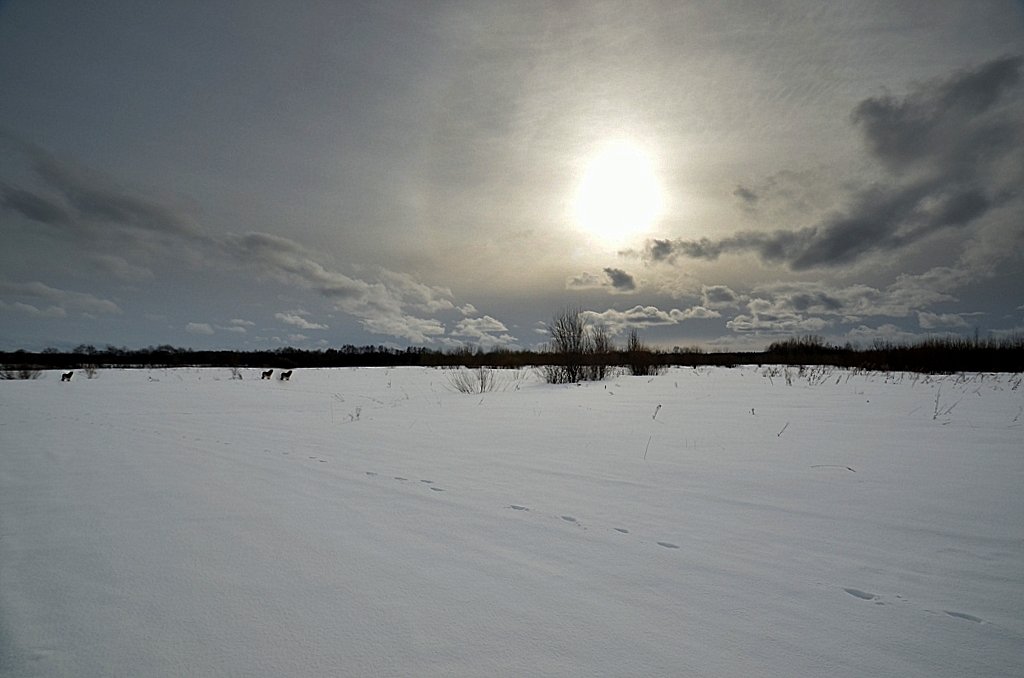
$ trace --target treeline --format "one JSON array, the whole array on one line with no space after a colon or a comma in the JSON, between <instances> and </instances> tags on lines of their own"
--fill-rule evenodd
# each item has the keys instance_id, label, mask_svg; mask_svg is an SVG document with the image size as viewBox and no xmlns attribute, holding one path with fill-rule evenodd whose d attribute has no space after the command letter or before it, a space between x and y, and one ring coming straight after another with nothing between
<instances>
[{"instance_id":1,"label":"treeline","mask_svg":"<svg viewBox=\"0 0 1024 678\"><path fill-rule=\"evenodd\" d=\"M209 367L286 369L340 367L395 367L400 366L517 368L533 366L543 368L568 366L575 381L577 372L602 377L608 368L623 367L633 374L653 374L669 366L822 365L882 371L905 371L931 373L978 372L1024 372L1024 335L979 340L956 337L930 338L913 343L876 342L867 347L833 345L814 335L776 341L760 352L707 352L699 348L678 348L667 351L648 348L632 333L627 347L617 348L608 341L579 354L553 344L548 350L532 351L501 349L485 350L468 348L444 351L418 347L399 349L382 346L351 346L311 350L284 348L263 351L195 350L166 345L136 349L83 345L67 351L48 349L41 352L0 352L0 363L5 370Z\"/></svg>"},{"instance_id":2,"label":"treeline","mask_svg":"<svg viewBox=\"0 0 1024 678\"><path fill-rule=\"evenodd\" d=\"M763 364L792 365L805 365L818 364L878 371L900 371L930 373L982 372L1024 372L1024 335L1012 335L998 338L930 337L911 343L900 343L877 340L867 347L858 347L847 344L842 347L826 343L821 337L810 335L772 343L760 356Z\"/></svg>"}]
</instances>

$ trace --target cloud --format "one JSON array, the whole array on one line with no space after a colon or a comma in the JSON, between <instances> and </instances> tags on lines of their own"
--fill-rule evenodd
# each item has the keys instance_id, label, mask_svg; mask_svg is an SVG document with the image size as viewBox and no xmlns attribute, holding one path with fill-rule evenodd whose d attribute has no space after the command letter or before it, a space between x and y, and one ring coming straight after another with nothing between
<instances>
[{"instance_id":1,"label":"cloud","mask_svg":"<svg viewBox=\"0 0 1024 678\"><path fill-rule=\"evenodd\" d=\"M843 286L816 282L775 282L756 285L748 293L741 295L728 288L704 287L704 306L711 308L726 308L726 305L716 305L713 299L744 301L746 312L737 315L725 324L729 329L736 332L794 333L815 332L834 325L859 322L866 317L916 317L921 327L928 329L943 327L953 328L966 327L965 314L939 314L923 310L934 304L956 302L957 298L950 293L973 279L974 274L962 268L936 267L921 274L899 276L895 282L882 288L859 284Z\"/></svg>"},{"instance_id":2,"label":"cloud","mask_svg":"<svg viewBox=\"0 0 1024 678\"><path fill-rule=\"evenodd\" d=\"M606 278L588 272L584 272L569 279L566 284L567 289L591 289L600 288L608 284Z\"/></svg>"},{"instance_id":3,"label":"cloud","mask_svg":"<svg viewBox=\"0 0 1024 678\"><path fill-rule=\"evenodd\" d=\"M125 280L144 280L152 273L108 252L115 241L120 248L134 246L133 252L155 259L166 257L169 247L176 247L178 257L209 269L223 270L226 265L247 270L286 285L311 290L330 300L336 309L356 317L367 331L425 343L444 335L444 325L438 320L420 315L455 311L467 316L477 311L471 306L456 307L448 288L425 285L407 274L378 268L372 281L352 277L325 265L317 255L291 239L266 233L227 234L216 238L209 235L184 212L116 187L96 174L62 163L44 150L5 135L0 139L27 159L41 190L5 185L0 186L0 208L13 211L33 221L49 224L74 232L79 249L90 250L93 262ZM291 321L292 326L314 330Z\"/></svg>"},{"instance_id":4,"label":"cloud","mask_svg":"<svg viewBox=\"0 0 1024 678\"><path fill-rule=\"evenodd\" d=\"M865 99L856 106L850 118L862 134L870 156L890 177L885 181L850 194L845 210L828 216L805 228L746 231L715 240L656 239L648 242L642 255L652 262L672 262L680 257L714 260L725 254L753 253L769 265L784 265L795 271L853 265L871 254L893 252L906 248L938 232L968 227L998 208L1020 200L1019 184L1024 177L1024 116L1020 97L1007 96L1020 82L1024 58L1016 56L997 59L944 80L921 85L902 98L887 95Z\"/></svg>"},{"instance_id":5,"label":"cloud","mask_svg":"<svg viewBox=\"0 0 1024 678\"><path fill-rule=\"evenodd\" d=\"M996 111L997 115L988 115L1008 92L1020 82L1024 56L1006 56L988 62L973 70L958 73L946 80L923 85L901 99L886 95L867 99L858 104L850 117L862 129L870 151L891 170L898 173L920 168L929 173L963 173L974 175L977 166L988 162L987 158L1005 153L1009 144L1019 141L1020 121L1007 117L1013 111Z\"/></svg>"},{"instance_id":6,"label":"cloud","mask_svg":"<svg viewBox=\"0 0 1024 678\"><path fill-rule=\"evenodd\" d=\"M733 191L733 195L737 197L748 207L752 206L758 202L760 196L753 190L744 186L740 185Z\"/></svg>"},{"instance_id":7,"label":"cloud","mask_svg":"<svg viewBox=\"0 0 1024 678\"><path fill-rule=\"evenodd\" d=\"M452 294L450 289L437 286L429 286L419 282L408 274L382 269L379 274L380 278L392 293L400 297L403 303L417 310L430 313L456 309L451 300Z\"/></svg>"},{"instance_id":8,"label":"cloud","mask_svg":"<svg viewBox=\"0 0 1024 678\"><path fill-rule=\"evenodd\" d=\"M742 333L795 334L813 332L818 332L832 324L822 318L810 317L804 317L797 314L759 314L747 315L741 314L728 321L725 325L732 331Z\"/></svg>"},{"instance_id":9,"label":"cloud","mask_svg":"<svg viewBox=\"0 0 1024 678\"><path fill-rule=\"evenodd\" d=\"M59 224L69 222L72 216L66 205L58 200L6 185L0 183L0 206L16 212L33 221L46 224Z\"/></svg>"},{"instance_id":10,"label":"cloud","mask_svg":"<svg viewBox=\"0 0 1024 678\"><path fill-rule=\"evenodd\" d=\"M406 339L412 343L421 344L430 343L445 334L445 327L439 320L428 318L422 318L404 314L384 314L362 318L361 324L369 331L373 333L387 335Z\"/></svg>"},{"instance_id":11,"label":"cloud","mask_svg":"<svg viewBox=\"0 0 1024 678\"><path fill-rule=\"evenodd\" d=\"M10 303L0 300L0 310L7 310L19 312L33 317L44 318L63 318L67 316L66 311L62 308L55 306L51 306L44 309L41 309L36 306L22 302L18 302Z\"/></svg>"},{"instance_id":12,"label":"cloud","mask_svg":"<svg viewBox=\"0 0 1024 678\"><path fill-rule=\"evenodd\" d=\"M228 235L218 243L224 252L240 265L250 268L259 274L273 278L283 283L314 290L324 296L342 303L351 300L357 303L383 291L382 285L376 289L364 281L351 278L341 273L328 270L313 258L313 254L298 243L290 239L266 233L250 233L242 235Z\"/></svg>"},{"instance_id":13,"label":"cloud","mask_svg":"<svg viewBox=\"0 0 1024 678\"><path fill-rule=\"evenodd\" d=\"M130 231L172 236L202 241L208 240L195 223L182 212L146 198L137 196L113 184L99 175L60 161L41 147L12 138L9 134L2 134L0 140L17 154L26 158L36 179L43 187L42 191L0 183L0 207L13 211L32 221L97 235L112 227Z\"/></svg>"},{"instance_id":14,"label":"cloud","mask_svg":"<svg viewBox=\"0 0 1024 678\"><path fill-rule=\"evenodd\" d=\"M614 293L631 293L635 291L637 286L634 276L619 268L605 267L603 271L604 276L585 272L570 278L566 284L566 289L600 289L605 288Z\"/></svg>"},{"instance_id":15,"label":"cloud","mask_svg":"<svg viewBox=\"0 0 1024 678\"><path fill-rule=\"evenodd\" d=\"M861 284L838 286L815 282L779 282L762 284L753 287L747 299L747 309L751 314L769 317L802 318L806 316L820 316L829 318L828 322L855 322L864 317L908 317L933 304L956 301L956 297L949 293L969 280L969 274L961 269L938 267L917 275L900 275L894 283L881 289Z\"/></svg>"},{"instance_id":16,"label":"cloud","mask_svg":"<svg viewBox=\"0 0 1024 678\"><path fill-rule=\"evenodd\" d=\"M835 168L827 164L801 170L783 169L757 180L738 185L731 195L738 199L739 205L747 216L766 219L771 223L784 223L796 218L803 219L821 214L825 210L834 208L836 184L842 181Z\"/></svg>"},{"instance_id":17,"label":"cloud","mask_svg":"<svg viewBox=\"0 0 1024 678\"><path fill-rule=\"evenodd\" d=\"M588 311L583 312L584 318L590 322L603 326L614 336L622 333L632 328L640 328L663 325L675 325L686 320L713 318L721 317L717 311L698 306L683 310L675 309L664 311L652 306L644 306L638 305L625 311L610 309L602 312Z\"/></svg>"},{"instance_id":18,"label":"cloud","mask_svg":"<svg viewBox=\"0 0 1024 678\"><path fill-rule=\"evenodd\" d=\"M711 308L723 308L736 307L740 301L739 295L727 286L721 285L707 286L705 285L701 287L702 303L704 307Z\"/></svg>"},{"instance_id":19,"label":"cloud","mask_svg":"<svg viewBox=\"0 0 1024 678\"><path fill-rule=\"evenodd\" d=\"M451 332L452 336L468 337L475 344L486 350L499 346L511 346L518 340L508 333L508 328L501 322L490 316L485 316L477 318L466 318L458 322Z\"/></svg>"},{"instance_id":20,"label":"cloud","mask_svg":"<svg viewBox=\"0 0 1024 678\"><path fill-rule=\"evenodd\" d=\"M427 311L454 310L456 306L445 296L451 294L447 289L420 284L407 275L382 269L379 273L381 280L374 282L353 278L325 267L314 259L312 254L298 243L287 238L265 233L251 233L240 236L232 235L222 239L223 249L235 262L261 275L275 279L283 283L315 291L330 300L336 308L357 318L368 332L402 338L414 343L430 343L445 333L444 325L435 319L419 317L409 310Z\"/></svg>"},{"instance_id":21,"label":"cloud","mask_svg":"<svg viewBox=\"0 0 1024 678\"><path fill-rule=\"evenodd\" d=\"M104 315L121 313L120 307L112 301L100 298L88 293L74 292L51 287L41 282L16 283L0 281L0 298L37 300L41 300L52 305L43 311L26 302L16 302L10 306L31 314L36 314L30 309L35 309L39 314L49 317L61 317L73 311L87 315Z\"/></svg>"},{"instance_id":22,"label":"cloud","mask_svg":"<svg viewBox=\"0 0 1024 678\"><path fill-rule=\"evenodd\" d=\"M88 257L100 271L113 277L126 282L140 282L154 279L154 274L150 269L130 263L122 257L108 254L95 254Z\"/></svg>"},{"instance_id":23,"label":"cloud","mask_svg":"<svg viewBox=\"0 0 1024 678\"><path fill-rule=\"evenodd\" d=\"M605 268L603 269L609 280L611 285L616 291L623 292L631 292L636 289L636 285L634 277L621 269L611 268Z\"/></svg>"},{"instance_id":24,"label":"cloud","mask_svg":"<svg viewBox=\"0 0 1024 678\"><path fill-rule=\"evenodd\" d=\"M215 331L211 325L207 323L200 323L190 322L185 326L185 331L191 334L198 335L211 335L215 334Z\"/></svg>"},{"instance_id":25,"label":"cloud","mask_svg":"<svg viewBox=\"0 0 1024 678\"><path fill-rule=\"evenodd\" d=\"M275 318L287 324L306 330L323 330L328 329L328 326L307 321L297 313L275 313Z\"/></svg>"},{"instance_id":26,"label":"cloud","mask_svg":"<svg viewBox=\"0 0 1024 678\"><path fill-rule=\"evenodd\" d=\"M918 319L920 327L926 329L953 328L964 328L969 326L964 318L957 314L939 314L923 311L918 313Z\"/></svg>"},{"instance_id":27,"label":"cloud","mask_svg":"<svg viewBox=\"0 0 1024 678\"><path fill-rule=\"evenodd\" d=\"M854 342L871 342L910 343L920 338L919 335L907 331L894 324L887 323L874 328L864 325L859 326L848 331L845 337Z\"/></svg>"},{"instance_id":28,"label":"cloud","mask_svg":"<svg viewBox=\"0 0 1024 678\"><path fill-rule=\"evenodd\" d=\"M647 244L647 253L652 261L662 261L671 260L674 258L672 241L666 240L654 239Z\"/></svg>"},{"instance_id":29,"label":"cloud","mask_svg":"<svg viewBox=\"0 0 1024 678\"><path fill-rule=\"evenodd\" d=\"M219 325L215 326L217 330L235 333L238 334L247 334L249 328L254 327L256 323L242 319L231 319L226 327Z\"/></svg>"},{"instance_id":30,"label":"cloud","mask_svg":"<svg viewBox=\"0 0 1024 678\"><path fill-rule=\"evenodd\" d=\"M35 154L35 172L52 189L56 190L72 210L74 219L117 224L160 233L169 233L181 236L203 238L197 226L178 212L153 201L137 197L116 187L108 185L103 179L58 161L49 155L40 151Z\"/></svg>"}]
</instances>

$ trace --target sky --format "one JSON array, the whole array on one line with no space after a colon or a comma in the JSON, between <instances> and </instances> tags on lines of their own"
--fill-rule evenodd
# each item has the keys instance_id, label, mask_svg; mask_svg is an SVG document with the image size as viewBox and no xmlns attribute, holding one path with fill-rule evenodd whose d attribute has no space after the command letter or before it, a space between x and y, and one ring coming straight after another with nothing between
<instances>
[{"instance_id":1,"label":"sky","mask_svg":"<svg viewBox=\"0 0 1024 678\"><path fill-rule=\"evenodd\" d=\"M916 1L430 2L271 0L149 3L109 0L0 0L0 350L68 349L80 344L240 349L321 348L357 345L539 348L549 339L545 327L563 309L578 308L621 343L632 328L651 346L755 350L782 338L811 334L858 345L950 334L989 337L1024 332L1024 3L1017 1Z\"/></svg>"}]
</instances>

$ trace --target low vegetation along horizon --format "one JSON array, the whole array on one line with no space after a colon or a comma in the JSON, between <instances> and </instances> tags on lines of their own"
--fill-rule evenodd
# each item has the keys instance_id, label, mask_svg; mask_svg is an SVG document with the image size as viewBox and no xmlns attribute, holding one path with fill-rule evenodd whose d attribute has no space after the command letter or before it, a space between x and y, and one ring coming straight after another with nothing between
<instances>
[{"instance_id":1,"label":"low vegetation along horizon","mask_svg":"<svg viewBox=\"0 0 1024 678\"><path fill-rule=\"evenodd\" d=\"M468 347L444 352L421 347L393 348L382 346L354 346L309 350L286 347L271 351L223 350L201 351L164 345L136 350L109 345L102 349L84 344L63 352L52 348L36 353L24 351L0 352L0 379L36 379L46 370L142 367L240 367L275 366L281 369L302 367L401 366L520 368L528 366L543 366L547 379L555 384L602 379L619 368L635 375L653 374L670 366L737 366L746 364L827 365L882 371L890 370L929 373L980 372L1024 372L1024 334L968 339L957 336L936 336L908 343L874 341L869 347L830 344L821 336L807 335L774 341L761 352L708 352L698 347L676 348L668 352L645 344L635 329L628 333L625 347L617 347L606 329L584 323L582 314L563 314L550 325L551 342L543 350L475 349Z\"/></svg>"}]
</instances>

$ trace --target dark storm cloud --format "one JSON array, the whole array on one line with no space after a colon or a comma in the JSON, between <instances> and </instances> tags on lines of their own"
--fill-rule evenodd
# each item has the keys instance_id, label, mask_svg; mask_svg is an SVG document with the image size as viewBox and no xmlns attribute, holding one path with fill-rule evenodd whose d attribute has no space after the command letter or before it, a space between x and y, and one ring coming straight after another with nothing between
<instances>
[{"instance_id":1,"label":"dark storm cloud","mask_svg":"<svg viewBox=\"0 0 1024 678\"><path fill-rule=\"evenodd\" d=\"M636 286L635 280L633 276L623 270L609 267L604 269L605 274L607 275L613 288L618 291L631 291L635 290Z\"/></svg>"},{"instance_id":2,"label":"dark storm cloud","mask_svg":"<svg viewBox=\"0 0 1024 678\"><path fill-rule=\"evenodd\" d=\"M1024 56L1012 56L991 61L973 70L956 75L943 82L924 87L902 99L886 96L869 98L861 102L852 112L852 120L861 128L870 151L892 170L904 170L920 164L942 160L943 167L929 168L946 173L960 164L980 164L992 153L1002 153L1019 139L1020 121L1000 116L986 116L1009 90L1018 84Z\"/></svg>"},{"instance_id":3,"label":"dark storm cloud","mask_svg":"<svg viewBox=\"0 0 1024 678\"><path fill-rule=\"evenodd\" d=\"M74 169L46 155L39 155L34 164L35 173L50 187L60 193L81 219L104 222L158 232L195 237L200 234L195 226L177 212L153 201L137 197L116 188L108 186L101 180Z\"/></svg>"},{"instance_id":4,"label":"dark storm cloud","mask_svg":"<svg viewBox=\"0 0 1024 678\"><path fill-rule=\"evenodd\" d=\"M931 182L923 185L914 185L893 191L869 190L859 195L853 208L847 213L815 227L796 232L801 242L785 259L792 270L803 270L818 267L852 264L871 252L890 251L905 247L939 230L966 226L987 212L998 200L979 189L952 185L938 186Z\"/></svg>"},{"instance_id":5,"label":"dark storm cloud","mask_svg":"<svg viewBox=\"0 0 1024 678\"><path fill-rule=\"evenodd\" d=\"M566 288L583 290L592 289L604 289L613 293L628 294L636 291L637 285L634 276L621 269L610 267L602 269L603 275L586 272L570 277L566 282Z\"/></svg>"},{"instance_id":6,"label":"dark storm cloud","mask_svg":"<svg viewBox=\"0 0 1024 678\"><path fill-rule=\"evenodd\" d=\"M739 301L739 297L730 287L723 285L718 285L708 286L702 286L702 299L704 307L713 308L726 307L735 306Z\"/></svg>"},{"instance_id":7,"label":"dark storm cloud","mask_svg":"<svg viewBox=\"0 0 1024 678\"><path fill-rule=\"evenodd\" d=\"M0 142L10 150L25 158L35 177L43 186L43 191L6 184L0 185L0 205L36 222L84 231L93 230L102 226L203 240L205 238L196 225L181 212L112 185L101 177L62 162L40 147L19 140L8 134L0 132Z\"/></svg>"},{"instance_id":8,"label":"dark storm cloud","mask_svg":"<svg viewBox=\"0 0 1024 678\"><path fill-rule=\"evenodd\" d=\"M778 230L770 233L750 232L742 232L726 238L715 240L704 238L695 241L675 240L655 240L648 244L646 253L649 258L655 261L671 261L680 256L696 259L715 260L724 254L755 251L763 260L774 263L780 263L792 258L807 237L808 229L801 231L793 232Z\"/></svg>"},{"instance_id":9,"label":"dark storm cloud","mask_svg":"<svg viewBox=\"0 0 1024 678\"><path fill-rule=\"evenodd\" d=\"M63 204L52 199L21 189L5 185L0 185L0 206L12 210L33 221L48 224L56 224L65 223L69 220L71 215Z\"/></svg>"},{"instance_id":10,"label":"dark storm cloud","mask_svg":"<svg viewBox=\"0 0 1024 678\"><path fill-rule=\"evenodd\" d=\"M897 251L938 231L969 226L989 212L1019 198L1019 182L1024 176L1024 114L1019 96L1009 96L1021 80L1022 56L999 58L980 67L922 87L901 99L890 96L868 98L856 106L851 118L862 133L870 155L892 176L891 182L853 193L845 210L807 228L766 232L742 232L717 240L655 240L648 242L644 254L651 261L672 261L679 257L714 260L724 254L752 252L768 264L783 264L796 271L853 264L872 253ZM740 186L735 194L744 199L756 195Z\"/></svg>"},{"instance_id":11,"label":"dark storm cloud","mask_svg":"<svg viewBox=\"0 0 1024 678\"><path fill-rule=\"evenodd\" d=\"M733 191L733 195L739 198L748 206L752 206L757 203L760 197L756 192L751 189L741 185Z\"/></svg>"}]
</instances>

